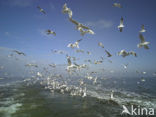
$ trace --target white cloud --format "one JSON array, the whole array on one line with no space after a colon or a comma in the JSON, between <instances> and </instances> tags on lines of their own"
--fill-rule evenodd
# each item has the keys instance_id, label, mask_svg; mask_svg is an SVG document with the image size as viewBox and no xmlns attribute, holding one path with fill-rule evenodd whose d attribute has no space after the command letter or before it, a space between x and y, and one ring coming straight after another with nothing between
<instances>
[{"instance_id":1,"label":"white cloud","mask_svg":"<svg viewBox=\"0 0 156 117\"><path fill-rule=\"evenodd\" d=\"M88 22L86 23L89 27L90 26L94 28L103 29L111 28L113 26L113 22L112 21L101 19L103 20L100 20L92 22Z\"/></svg>"}]
</instances>

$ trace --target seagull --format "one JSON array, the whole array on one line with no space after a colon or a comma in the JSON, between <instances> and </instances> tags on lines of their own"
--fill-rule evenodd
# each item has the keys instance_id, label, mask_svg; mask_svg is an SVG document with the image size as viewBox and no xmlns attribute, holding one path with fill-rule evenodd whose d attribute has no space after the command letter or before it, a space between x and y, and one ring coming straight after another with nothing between
<instances>
[{"instance_id":1,"label":"seagull","mask_svg":"<svg viewBox=\"0 0 156 117\"><path fill-rule=\"evenodd\" d=\"M56 64L49 64L49 66L55 68L56 66Z\"/></svg>"},{"instance_id":2,"label":"seagull","mask_svg":"<svg viewBox=\"0 0 156 117\"><path fill-rule=\"evenodd\" d=\"M146 74L148 72L142 72L142 74Z\"/></svg>"},{"instance_id":3,"label":"seagull","mask_svg":"<svg viewBox=\"0 0 156 117\"><path fill-rule=\"evenodd\" d=\"M26 55L26 54L22 52L16 50L12 51L16 53L19 55L27 56Z\"/></svg>"},{"instance_id":4,"label":"seagull","mask_svg":"<svg viewBox=\"0 0 156 117\"><path fill-rule=\"evenodd\" d=\"M70 21L74 24L76 25L76 29L80 31L82 36L83 36L87 33L94 35L95 34L89 27L85 26L82 24L76 21L71 18L69 18L69 22Z\"/></svg>"},{"instance_id":5,"label":"seagull","mask_svg":"<svg viewBox=\"0 0 156 117\"><path fill-rule=\"evenodd\" d=\"M67 71L69 71L73 68L77 68L76 65L72 64L70 57L71 56L66 55L68 64L67 67Z\"/></svg>"},{"instance_id":6,"label":"seagull","mask_svg":"<svg viewBox=\"0 0 156 117\"><path fill-rule=\"evenodd\" d=\"M36 7L41 11L39 12L43 12L41 13L46 14L46 12L39 6Z\"/></svg>"},{"instance_id":7,"label":"seagull","mask_svg":"<svg viewBox=\"0 0 156 117\"><path fill-rule=\"evenodd\" d=\"M52 52L59 54L66 54L66 52L62 50L52 50Z\"/></svg>"},{"instance_id":8,"label":"seagull","mask_svg":"<svg viewBox=\"0 0 156 117\"><path fill-rule=\"evenodd\" d=\"M25 66L29 67L32 66L37 68L39 66L35 64L26 64Z\"/></svg>"},{"instance_id":9,"label":"seagull","mask_svg":"<svg viewBox=\"0 0 156 117\"><path fill-rule=\"evenodd\" d=\"M127 114L131 115L131 114L125 105L121 105L123 106L123 110L121 114Z\"/></svg>"},{"instance_id":10,"label":"seagull","mask_svg":"<svg viewBox=\"0 0 156 117\"><path fill-rule=\"evenodd\" d=\"M119 24L118 28L120 31L121 33L124 27L123 22L123 17L121 17L120 22L120 26Z\"/></svg>"},{"instance_id":11,"label":"seagull","mask_svg":"<svg viewBox=\"0 0 156 117\"><path fill-rule=\"evenodd\" d=\"M141 33L146 32L145 27L144 29L144 24L143 26L142 24L141 29L139 32Z\"/></svg>"},{"instance_id":12,"label":"seagull","mask_svg":"<svg viewBox=\"0 0 156 117\"><path fill-rule=\"evenodd\" d=\"M79 29L80 31L82 36L83 36L87 33L94 35L95 33L90 29L86 30L86 31L81 28Z\"/></svg>"},{"instance_id":13,"label":"seagull","mask_svg":"<svg viewBox=\"0 0 156 117\"><path fill-rule=\"evenodd\" d=\"M123 8L120 3L115 3L114 2L113 7Z\"/></svg>"},{"instance_id":14,"label":"seagull","mask_svg":"<svg viewBox=\"0 0 156 117\"><path fill-rule=\"evenodd\" d=\"M123 64L124 69L127 69L128 64Z\"/></svg>"},{"instance_id":15,"label":"seagull","mask_svg":"<svg viewBox=\"0 0 156 117\"><path fill-rule=\"evenodd\" d=\"M134 51L131 51L128 53L134 56L137 57L137 55Z\"/></svg>"},{"instance_id":16,"label":"seagull","mask_svg":"<svg viewBox=\"0 0 156 117\"><path fill-rule=\"evenodd\" d=\"M56 35L56 33L49 29L46 31L48 35L53 34L55 37Z\"/></svg>"},{"instance_id":17,"label":"seagull","mask_svg":"<svg viewBox=\"0 0 156 117\"><path fill-rule=\"evenodd\" d=\"M100 64L104 61L94 61L94 64Z\"/></svg>"},{"instance_id":18,"label":"seagull","mask_svg":"<svg viewBox=\"0 0 156 117\"><path fill-rule=\"evenodd\" d=\"M38 71L36 75L39 77L42 77L42 74L39 72Z\"/></svg>"},{"instance_id":19,"label":"seagull","mask_svg":"<svg viewBox=\"0 0 156 117\"><path fill-rule=\"evenodd\" d=\"M118 55L124 57L129 56L129 53L124 50L120 50L122 51L118 52Z\"/></svg>"},{"instance_id":20,"label":"seagull","mask_svg":"<svg viewBox=\"0 0 156 117\"><path fill-rule=\"evenodd\" d=\"M147 81L142 77L141 80L143 82Z\"/></svg>"},{"instance_id":21,"label":"seagull","mask_svg":"<svg viewBox=\"0 0 156 117\"><path fill-rule=\"evenodd\" d=\"M82 52L80 53L84 53L84 50L78 49L75 51L78 53Z\"/></svg>"},{"instance_id":22,"label":"seagull","mask_svg":"<svg viewBox=\"0 0 156 117\"><path fill-rule=\"evenodd\" d=\"M81 39L79 40L77 40L74 44L70 43L66 46L68 47L75 48L79 48L79 42L83 40Z\"/></svg>"},{"instance_id":23,"label":"seagull","mask_svg":"<svg viewBox=\"0 0 156 117\"><path fill-rule=\"evenodd\" d=\"M71 9L67 7L67 6L66 2L63 6L63 8L62 13L66 14L66 12L69 16L69 18L73 18L72 17L73 14Z\"/></svg>"},{"instance_id":24,"label":"seagull","mask_svg":"<svg viewBox=\"0 0 156 117\"><path fill-rule=\"evenodd\" d=\"M113 90L111 91L110 100L114 100L114 95L113 97L114 91Z\"/></svg>"},{"instance_id":25,"label":"seagull","mask_svg":"<svg viewBox=\"0 0 156 117\"><path fill-rule=\"evenodd\" d=\"M69 22L70 21L74 24L76 25L76 29L78 30L83 29L89 29L89 27L85 26L82 24L76 21L71 18L69 18Z\"/></svg>"},{"instance_id":26,"label":"seagull","mask_svg":"<svg viewBox=\"0 0 156 117\"><path fill-rule=\"evenodd\" d=\"M112 55L106 50L104 51L107 53L107 57L111 57Z\"/></svg>"},{"instance_id":27,"label":"seagull","mask_svg":"<svg viewBox=\"0 0 156 117\"><path fill-rule=\"evenodd\" d=\"M141 43L140 43L136 46L139 48L144 47L145 49L149 49L148 44L150 44L150 42L146 42L142 34L140 32L139 36Z\"/></svg>"},{"instance_id":28,"label":"seagull","mask_svg":"<svg viewBox=\"0 0 156 117\"><path fill-rule=\"evenodd\" d=\"M90 55L91 55L91 52L87 51L87 54Z\"/></svg>"},{"instance_id":29,"label":"seagull","mask_svg":"<svg viewBox=\"0 0 156 117\"><path fill-rule=\"evenodd\" d=\"M103 48L104 48L104 45L100 42L99 41L98 45Z\"/></svg>"}]
</instances>

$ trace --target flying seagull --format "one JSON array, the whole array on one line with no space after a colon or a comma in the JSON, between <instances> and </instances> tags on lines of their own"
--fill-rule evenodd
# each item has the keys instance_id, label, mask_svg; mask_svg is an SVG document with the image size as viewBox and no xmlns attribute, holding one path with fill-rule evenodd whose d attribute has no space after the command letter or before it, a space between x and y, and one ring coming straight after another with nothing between
<instances>
[{"instance_id":1,"label":"flying seagull","mask_svg":"<svg viewBox=\"0 0 156 117\"><path fill-rule=\"evenodd\" d=\"M19 55L27 56L26 55L26 54L22 52L16 50L12 51L16 53Z\"/></svg>"},{"instance_id":2,"label":"flying seagull","mask_svg":"<svg viewBox=\"0 0 156 117\"><path fill-rule=\"evenodd\" d=\"M46 14L46 12L39 6L36 7L41 11L39 12L43 12L41 13Z\"/></svg>"},{"instance_id":3,"label":"flying seagull","mask_svg":"<svg viewBox=\"0 0 156 117\"><path fill-rule=\"evenodd\" d=\"M120 50L122 51L118 52L118 55L124 57L129 56L129 53L124 50Z\"/></svg>"},{"instance_id":4,"label":"flying seagull","mask_svg":"<svg viewBox=\"0 0 156 117\"><path fill-rule=\"evenodd\" d=\"M105 51L107 55L107 57L111 57L112 56L106 49Z\"/></svg>"},{"instance_id":5,"label":"flying seagull","mask_svg":"<svg viewBox=\"0 0 156 117\"><path fill-rule=\"evenodd\" d=\"M142 24L141 29L139 32L144 33L142 32L146 32L145 27L144 29L144 24L143 26Z\"/></svg>"},{"instance_id":6,"label":"flying seagull","mask_svg":"<svg viewBox=\"0 0 156 117\"><path fill-rule=\"evenodd\" d=\"M79 42L83 40L81 39L79 40L78 40L74 43L73 44L71 43L68 44L67 47L75 48L79 48Z\"/></svg>"},{"instance_id":7,"label":"flying seagull","mask_svg":"<svg viewBox=\"0 0 156 117\"><path fill-rule=\"evenodd\" d=\"M70 56L66 55L68 64L67 67L67 71L69 71L73 68L77 68L76 65L72 64Z\"/></svg>"},{"instance_id":8,"label":"flying seagull","mask_svg":"<svg viewBox=\"0 0 156 117\"><path fill-rule=\"evenodd\" d=\"M124 27L123 22L123 17L121 17L120 22L120 26L119 24L118 28L120 31L121 32L122 32Z\"/></svg>"},{"instance_id":9,"label":"flying seagull","mask_svg":"<svg viewBox=\"0 0 156 117\"><path fill-rule=\"evenodd\" d=\"M132 51L129 52L129 53L134 56L137 57L137 56L136 52Z\"/></svg>"},{"instance_id":10,"label":"flying seagull","mask_svg":"<svg viewBox=\"0 0 156 117\"><path fill-rule=\"evenodd\" d=\"M142 34L140 32L139 36L141 43L140 43L136 46L139 48L144 47L145 49L149 49L148 44L150 44L150 42L146 42Z\"/></svg>"},{"instance_id":11,"label":"flying seagull","mask_svg":"<svg viewBox=\"0 0 156 117\"><path fill-rule=\"evenodd\" d=\"M135 56L136 58L137 56L137 54L133 51L127 52L124 50L120 50L122 51L118 52L118 55L124 57L131 55Z\"/></svg>"},{"instance_id":12,"label":"flying seagull","mask_svg":"<svg viewBox=\"0 0 156 117\"><path fill-rule=\"evenodd\" d=\"M62 11L65 15L67 13L69 15L69 19L70 17L71 19L73 14L71 9L67 7L67 6L66 2L63 6L63 10Z\"/></svg>"},{"instance_id":13,"label":"flying seagull","mask_svg":"<svg viewBox=\"0 0 156 117\"><path fill-rule=\"evenodd\" d=\"M80 53L84 53L84 50L78 49L75 51L78 53L82 52Z\"/></svg>"},{"instance_id":14,"label":"flying seagull","mask_svg":"<svg viewBox=\"0 0 156 117\"><path fill-rule=\"evenodd\" d=\"M91 29L85 30L84 30L81 28L79 28L80 31L82 36L84 36L86 33L94 35L95 34Z\"/></svg>"},{"instance_id":15,"label":"flying seagull","mask_svg":"<svg viewBox=\"0 0 156 117\"><path fill-rule=\"evenodd\" d=\"M127 69L128 65L129 64L123 64L124 69Z\"/></svg>"},{"instance_id":16,"label":"flying seagull","mask_svg":"<svg viewBox=\"0 0 156 117\"><path fill-rule=\"evenodd\" d=\"M100 42L99 41L98 45L103 48L104 48L104 45Z\"/></svg>"},{"instance_id":17,"label":"flying seagull","mask_svg":"<svg viewBox=\"0 0 156 117\"><path fill-rule=\"evenodd\" d=\"M69 22L70 21L74 24L76 25L76 29L80 31L82 36L84 36L86 33L93 34L91 35L95 34L90 28L76 21L71 18L69 18Z\"/></svg>"},{"instance_id":18,"label":"flying seagull","mask_svg":"<svg viewBox=\"0 0 156 117\"><path fill-rule=\"evenodd\" d=\"M53 31L49 29L46 31L48 35L53 34L55 37L56 35L57 34Z\"/></svg>"},{"instance_id":19,"label":"flying seagull","mask_svg":"<svg viewBox=\"0 0 156 117\"><path fill-rule=\"evenodd\" d=\"M114 2L113 7L123 8L120 3L115 3Z\"/></svg>"},{"instance_id":20,"label":"flying seagull","mask_svg":"<svg viewBox=\"0 0 156 117\"><path fill-rule=\"evenodd\" d=\"M36 64L26 64L25 66L29 67L33 66L31 67L36 67L37 69L38 65Z\"/></svg>"},{"instance_id":21,"label":"flying seagull","mask_svg":"<svg viewBox=\"0 0 156 117\"><path fill-rule=\"evenodd\" d=\"M87 51L87 54L90 55L91 55L91 52Z\"/></svg>"}]
</instances>

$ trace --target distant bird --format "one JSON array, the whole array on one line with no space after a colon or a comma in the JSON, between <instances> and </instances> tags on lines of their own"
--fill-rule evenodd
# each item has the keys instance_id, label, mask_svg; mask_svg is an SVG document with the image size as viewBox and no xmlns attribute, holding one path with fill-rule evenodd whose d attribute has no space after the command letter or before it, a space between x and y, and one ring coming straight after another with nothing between
<instances>
[{"instance_id":1,"label":"distant bird","mask_svg":"<svg viewBox=\"0 0 156 117\"><path fill-rule=\"evenodd\" d=\"M12 51L16 53L19 55L27 56L26 55L26 54L22 52L15 50Z\"/></svg>"},{"instance_id":2,"label":"distant bird","mask_svg":"<svg viewBox=\"0 0 156 117\"><path fill-rule=\"evenodd\" d=\"M120 22L120 26L119 24L118 28L120 31L121 32L122 32L124 27L123 22L123 17L121 17Z\"/></svg>"},{"instance_id":3,"label":"distant bird","mask_svg":"<svg viewBox=\"0 0 156 117\"><path fill-rule=\"evenodd\" d=\"M104 48L104 45L100 42L99 41L98 45L103 48Z\"/></svg>"},{"instance_id":4,"label":"distant bird","mask_svg":"<svg viewBox=\"0 0 156 117\"><path fill-rule=\"evenodd\" d=\"M127 69L128 64L123 64L124 69Z\"/></svg>"},{"instance_id":5,"label":"distant bird","mask_svg":"<svg viewBox=\"0 0 156 117\"><path fill-rule=\"evenodd\" d=\"M141 33L146 32L145 27L144 29L144 24L143 26L142 24L141 29L139 32Z\"/></svg>"},{"instance_id":6,"label":"distant bird","mask_svg":"<svg viewBox=\"0 0 156 117\"><path fill-rule=\"evenodd\" d=\"M124 50L120 50L122 51L118 52L118 55L124 57L131 55L135 56L136 58L137 56L137 54L133 51L127 52Z\"/></svg>"},{"instance_id":7,"label":"distant bird","mask_svg":"<svg viewBox=\"0 0 156 117\"><path fill-rule=\"evenodd\" d=\"M132 51L129 52L129 53L134 56L137 57L137 56L136 52Z\"/></svg>"},{"instance_id":8,"label":"distant bird","mask_svg":"<svg viewBox=\"0 0 156 117\"><path fill-rule=\"evenodd\" d=\"M78 53L82 52L80 53L84 53L84 50L78 49L75 51Z\"/></svg>"},{"instance_id":9,"label":"distant bird","mask_svg":"<svg viewBox=\"0 0 156 117\"><path fill-rule=\"evenodd\" d=\"M66 52L62 50L53 50L51 51L57 54L66 54Z\"/></svg>"},{"instance_id":10,"label":"distant bird","mask_svg":"<svg viewBox=\"0 0 156 117\"><path fill-rule=\"evenodd\" d=\"M114 95L113 97L114 91L113 90L111 91L110 100L114 100Z\"/></svg>"},{"instance_id":11,"label":"distant bird","mask_svg":"<svg viewBox=\"0 0 156 117\"><path fill-rule=\"evenodd\" d=\"M27 64L24 66L31 67L32 66L37 68L39 66L36 64Z\"/></svg>"},{"instance_id":12,"label":"distant bird","mask_svg":"<svg viewBox=\"0 0 156 117\"><path fill-rule=\"evenodd\" d=\"M63 6L63 8L62 13L66 14L66 12L69 16L69 18L73 18L72 17L73 14L71 9L67 7L67 6L66 2Z\"/></svg>"},{"instance_id":13,"label":"distant bird","mask_svg":"<svg viewBox=\"0 0 156 117\"><path fill-rule=\"evenodd\" d=\"M42 77L42 74L39 72L37 72L36 76L37 74L37 77Z\"/></svg>"},{"instance_id":14,"label":"distant bird","mask_svg":"<svg viewBox=\"0 0 156 117\"><path fill-rule=\"evenodd\" d=\"M48 35L53 34L55 37L56 35L57 34L53 31L49 29L46 31Z\"/></svg>"},{"instance_id":15,"label":"distant bird","mask_svg":"<svg viewBox=\"0 0 156 117\"><path fill-rule=\"evenodd\" d=\"M142 77L141 80L143 82L147 81L145 79L145 78Z\"/></svg>"},{"instance_id":16,"label":"distant bird","mask_svg":"<svg viewBox=\"0 0 156 117\"><path fill-rule=\"evenodd\" d=\"M148 72L142 72L142 74L146 74Z\"/></svg>"},{"instance_id":17,"label":"distant bird","mask_svg":"<svg viewBox=\"0 0 156 117\"><path fill-rule=\"evenodd\" d=\"M71 43L68 44L67 47L74 48L79 48L79 42L83 40L81 39L79 40L78 40L74 43L73 44Z\"/></svg>"},{"instance_id":18,"label":"distant bird","mask_svg":"<svg viewBox=\"0 0 156 117\"><path fill-rule=\"evenodd\" d=\"M56 66L56 64L49 64L49 66L55 68Z\"/></svg>"},{"instance_id":19,"label":"distant bird","mask_svg":"<svg viewBox=\"0 0 156 117\"><path fill-rule=\"evenodd\" d=\"M113 7L123 8L122 7L120 3L113 3Z\"/></svg>"},{"instance_id":20,"label":"distant bird","mask_svg":"<svg viewBox=\"0 0 156 117\"><path fill-rule=\"evenodd\" d=\"M90 55L91 55L91 52L87 51L87 54Z\"/></svg>"},{"instance_id":21,"label":"distant bird","mask_svg":"<svg viewBox=\"0 0 156 117\"><path fill-rule=\"evenodd\" d=\"M39 6L36 7L41 11L39 12L43 12L41 13L46 14L46 12Z\"/></svg>"},{"instance_id":22,"label":"distant bird","mask_svg":"<svg viewBox=\"0 0 156 117\"><path fill-rule=\"evenodd\" d=\"M107 57L111 57L112 56L106 49L105 51L107 55Z\"/></svg>"},{"instance_id":23,"label":"distant bird","mask_svg":"<svg viewBox=\"0 0 156 117\"><path fill-rule=\"evenodd\" d=\"M104 61L99 60L101 61L94 61L94 64L100 64Z\"/></svg>"},{"instance_id":24,"label":"distant bird","mask_svg":"<svg viewBox=\"0 0 156 117\"><path fill-rule=\"evenodd\" d=\"M120 50L122 51L118 52L118 55L124 57L129 56L129 53L124 50Z\"/></svg>"},{"instance_id":25,"label":"distant bird","mask_svg":"<svg viewBox=\"0 0 156 117\"><path fill-rule=\"evenodd\" d=\"M77 68L76 65L72 64L70 56L66 55L68 64L67 67L67 71L69 71L73 68Z\"/></svg>"},{"instance_id":26,"label":"distant bird","mask_svg":"<svg viewBox=\"0 0 156 117\"><path fill-rule=\"evenodd\" d=\"M149 49L148 44L149 46L150 42L146 42L142 34L140 32L139 36L141 43L140 43L136 46L139 48L144 47L145 49Z\"/></svg>"}]
</instances>

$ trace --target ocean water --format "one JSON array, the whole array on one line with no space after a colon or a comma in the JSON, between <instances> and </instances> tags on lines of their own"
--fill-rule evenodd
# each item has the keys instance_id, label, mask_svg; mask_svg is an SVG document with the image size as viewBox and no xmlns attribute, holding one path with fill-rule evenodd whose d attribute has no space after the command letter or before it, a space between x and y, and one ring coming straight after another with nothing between
<instances>
[{"instance_id":1,"label":"ocean water","mask_svg":"<svg viewBox=\"0 0 156 117\"><path fill-rule=\"evenodd\" d=\"M33 83L34 79L24 80L13 82L4 81L8 79L1 79L0 92L0 117L131 117L131 115L122 115L121 113L123 109L121 105L126 105L128 108L131 105L139 106L156 109L156 85L155 87L156 82L156 78L146 78L146 82L140 82L138 85L137 82L141 79L137 78L112 78L104 80L98 80L96 85L88 82L86 86L86 96L78 95L71 95L73 91L81 90L73 87L76 86L76 83L68 86L71 86L70 90L63 92L59 89L55 87L55 90L50 90L53 88L45 88L47 84L46 85L45 81L37 80ZM113 89L114 99L112 100L110 99L110 95Z\"/></svg>"}]
</instances>

